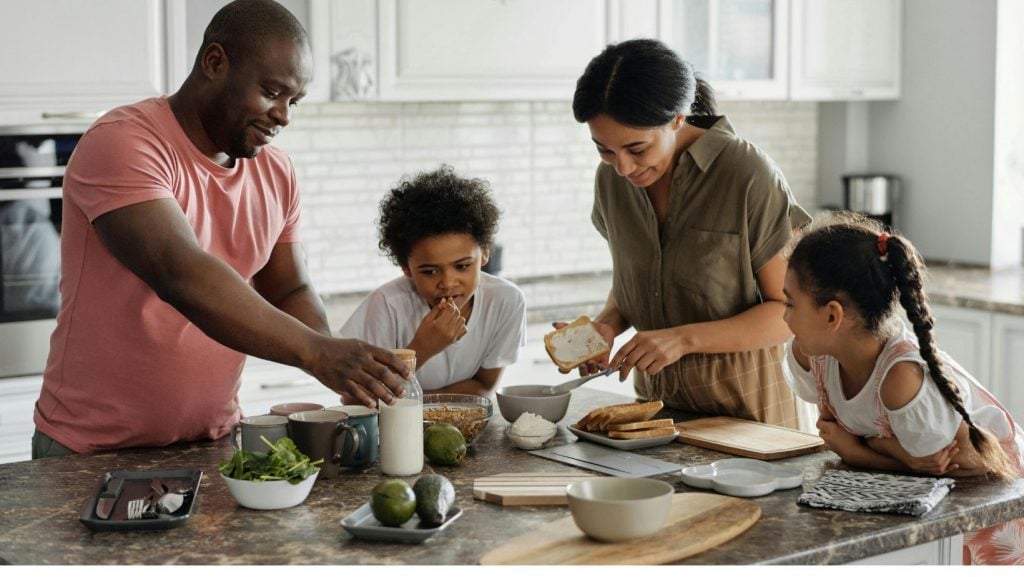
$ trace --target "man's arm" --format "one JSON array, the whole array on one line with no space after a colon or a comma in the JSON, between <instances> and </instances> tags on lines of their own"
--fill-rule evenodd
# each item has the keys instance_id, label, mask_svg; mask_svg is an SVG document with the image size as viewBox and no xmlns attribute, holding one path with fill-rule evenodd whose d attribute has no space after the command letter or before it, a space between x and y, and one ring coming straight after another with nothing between
<instances>
[{"instance_id":1,"label":"man's arm","mask_svg":"<svg viewBox=\"0 0 1024 577\"><path fill-rule=\"evenodd\" d=\"M170 304L213 339L243 353L305 369L334 391L350 393L362 403L372 406L378 397L387 401L403 392L395 372L407 374L405 366L388 351L354 340L334 339L319 331L327 328L321 305L310 303L311 292L302 272L282 272L296 263L295 248L275 247L275 253L256 284L282 307L274 307L226 263L202 250L184 214L174 199L160 199L136 204L101 215L93 223L101 240L116 258L154 290L159 297ZM298 316L287 315L286 311L296 311Z\"/></svg>"},{"instance_id":2,"label":"man's arm","mask_svg":"<svg viewBox=\"0 0 1024 577\"><path fill-rule=\"evenodd\" d=\"M271 304L288 314L322 335L330 337L331 333L322 301L313 289L305 263L305 256L300 243L282 243L275 245L268 262L253 278L253 285L256 291Z\"/></svg>"}]
</instances>

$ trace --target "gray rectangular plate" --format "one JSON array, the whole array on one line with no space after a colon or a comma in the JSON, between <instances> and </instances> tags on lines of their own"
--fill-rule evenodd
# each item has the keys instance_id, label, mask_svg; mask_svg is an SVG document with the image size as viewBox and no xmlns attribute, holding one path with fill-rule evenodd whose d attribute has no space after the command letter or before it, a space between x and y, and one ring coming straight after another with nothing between
<instances>
[{"instance_id":1,"label":"gray rectangular plate","mask_svg":"<svg viewBox=\"0 0 1024 577\"><path fill-rule=\"evenodd\" d=\"M176 470L142 471L120 471L108 472L101 476L97 487L86 503L80 515L80 521L94 531L165 529L181 525L189 519L193 511L203 474L201 470L193 469L178 469ZM100 493L111 477L120 477L125 479L125 487L118 500L127 495L129 486L135 484L148 485L153 478L186 480L193 493L184 500L180 509L172 514L155 519L137 519L133 520L117 519L101 519L95 515L96 503Z\"/></svg>"},{"instance_id":2,"label":"gray rectangular plate","mask_svg":"<svg viewBox=\"0 0 1024 577\"><path fill-rule=\"evenodd\" d=\"M622 450L630 450L658 446L670 443L678 437L678 430L672 434L656 437L637 439L615 439L608 437L606 433L602 432L597 433L579 430L572 426L567 426L568 430L578 437L588 441L601 444Z\"/></svg>"},{"instance_id":3,"label":"gray rectangular plate","mask_svg":"<svg viewBox=\"0 0 1024 577\"><path fill-rule=\"evenodd\" d=\"M647 477L678 472L682 469L682 465L631 453L594 444L577 442L528 452L530 454L619 477Z\"/></svg>"},{"instance_id":4,"label":"gray rectangular plate","mask_svg":"<svg viewBox=\"0 0 1024 577\"><path fill-rule=\"evenodd\" d=\"M444 523L436 527L428 527L422 524L418 518L414 517L399 527L389 527L381 525L373 516L369 503L366 503L340 521L341 526L353 536L361 539L407 543L421 543L447 527L462 514L462 509L454 506L450 509L449 514Z\"/></svg>"}]
</instances>

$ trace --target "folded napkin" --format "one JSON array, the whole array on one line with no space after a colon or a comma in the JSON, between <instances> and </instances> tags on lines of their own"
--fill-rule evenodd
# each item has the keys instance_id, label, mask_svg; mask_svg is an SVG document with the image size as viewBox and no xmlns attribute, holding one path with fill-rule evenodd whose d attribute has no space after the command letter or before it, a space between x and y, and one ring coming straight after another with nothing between
<instances>
[{"instance_id":1,"label":"folded napkin","mask_svg":"<svg viewBox=\"0 0 1024 577\"><path fill-rule=\"evenodd\" d=\"M929 511L947 495L955 481L947 478L933 478L834 470L829 470L812 486L799 497L798 504L821 508L830 508L850 511L895 513L921 516Z\"/></svg>"}]
</instances>

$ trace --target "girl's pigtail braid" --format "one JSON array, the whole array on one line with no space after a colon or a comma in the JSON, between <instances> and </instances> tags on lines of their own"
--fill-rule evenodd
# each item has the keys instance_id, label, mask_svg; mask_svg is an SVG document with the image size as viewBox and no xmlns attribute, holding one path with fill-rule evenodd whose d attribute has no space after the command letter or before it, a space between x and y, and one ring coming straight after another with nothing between
<instances>
[{"instance_id":1,"label":"girl's pigtail braid","mask_svg":"<svg viewBox=\"0 0 1024 577\"><path fill-rule=\"evenodd\" d=\"M901 237L895 236L888 239L888 263L899 292L900 303L904 309L917 337L922 358L926 361L930 375L944 397L961 416L968 427L971 444L979 454L987 468L998 477L1007 479L1015 476L1006 456L992 435L976 426L966 408L960 390L944 371L944 364L939 356L933 333L934 321L926 301L922 277L923 267L915 250L904 243Z\"/></svg>"}]
</instances>

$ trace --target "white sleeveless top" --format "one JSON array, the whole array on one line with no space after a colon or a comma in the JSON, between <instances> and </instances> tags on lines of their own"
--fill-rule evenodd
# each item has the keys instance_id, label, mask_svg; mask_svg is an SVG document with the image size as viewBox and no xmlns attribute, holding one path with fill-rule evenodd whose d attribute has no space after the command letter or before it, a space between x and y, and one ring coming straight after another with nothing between
<instances>
[{"instance_id":1,"label":"white sleeveless top","mask_svg":"<svg viewBox=\"0 0 1024 577\"><path fill-rule=\"evenodd\" d=\"M798 364L792 350L793 338L787 342L783 372L794 393L807 402L825 405L830 408L840 424L853 434L863 437L896 437L909 454L918 457L934 454L953 441L962 419L945 398L929 374L927 364L920 355L916 337L902 322L900 332L886 343L865 386L849 400L843 393L838 360L829 356L810 357L811 371L806 371ZM1024 449L1024 433L1001 404L965 370L944 352L938 353L945 365L946 373L959 389L968 413L976 425L992 433L1019 467ZM918 363L924 371L923 384L917 395L903 407L895 410L887 409L881 400L880 387L890 369L897 363L905 361Z\"/></svg>"}]
</instances>

